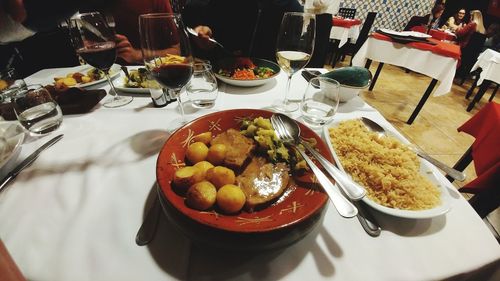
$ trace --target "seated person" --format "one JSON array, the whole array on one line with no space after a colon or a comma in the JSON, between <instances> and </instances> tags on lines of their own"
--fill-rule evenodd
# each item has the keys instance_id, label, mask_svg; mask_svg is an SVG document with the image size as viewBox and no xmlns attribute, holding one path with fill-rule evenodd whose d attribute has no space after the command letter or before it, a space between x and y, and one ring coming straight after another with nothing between
<instances>
[{"instance_id":1,"label":"seated person","mask_svg":"<svg viewBox=\"0 0 500 281\"><path fill-rule=\"evenodd\" d=\"M464 19L466 11L465 9L460 9L454 16L450 17L447 21L440 29L449 30L454 33L457 29L461 28L465 25L465 21Z\"/></svg>"},{"instance_id":2,"label":"seated person","mask_svg":"<svg viewBox=\"0 0 500 281\"><path fill-rule=\"evenodd\" d=\"M430 14L428 14L422 17L420 16L416 16L412 17L404 29L406 31L412 30L412 28L419 26L425 26L427 30L428 29L439 29L440 19L444 11L444 6L442 5L435 5L432 9Z\"/></svg>"},{"instance_id":3,"label":"seated person","mask_svg":"<svg viewBox=\"0 0 500 281\"><path fill-rule=\"evenodd\" d=\"M117 55L117 63L124 65L131 64L143 64L139 31L138 20L139 15L149 13L172 13L172 9L169 0L153 0L149 1L133 0L108 0L96 5L88 6L86 10L91 11L96 10L101 12L106 15L112 15L115 23Z\"/></svg>"},{"instance_id":4,"label":"seated person","mask_svg":"<svg viewBox=\"0 0 500 281\"><path fill-rule=\"evenodd\" d=\"M491 23L486 31L487 40L486 38L483 49L484 50L489 48L498 51L500 50L500 24L498 23Z\"/></svg>"},{"instance_id":5,"label":"seated person","mask_svg":"<svg viewBox=\"0 0 500 281\"><path fill-rule=\"evenodd\" d=\"M213 60L227 55L207 39L212 36L228 50L236 55L253 56L271 60L275 60L275 48L277 35L283 14L288 11L303 11L303 7L295 0L275 0L271 1L257 0L250 1L218 0L212 0L205 3L192 3L201 1L188 1L182 13L186 25L192 27L199 34L198 38L193 38L195 55L202 58Z\"/></svg>"},{"instance_id":6,"label":"seated person","mask_svg":"<svg viewBox=\"0 0 500 281\"><path fill-rule=\"evenodd\" d=\"M457 40L462 50L469 43L470 39L475 32L479 32L480 33L485 34L485 29L483 24L483 20L482 13L478 10L474 10L470 12L471 16L470 22L468 24L461 28L457 29L455 33L457 36Z\"/></svg>"}]
</instances>

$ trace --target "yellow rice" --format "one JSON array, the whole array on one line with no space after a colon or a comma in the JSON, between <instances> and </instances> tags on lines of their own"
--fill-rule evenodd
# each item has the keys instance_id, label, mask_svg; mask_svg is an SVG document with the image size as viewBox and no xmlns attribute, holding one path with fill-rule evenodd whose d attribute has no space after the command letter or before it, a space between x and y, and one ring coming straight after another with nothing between
<instances>
[{"instance_id":1,"label":"yellow rice","mask_svg":"<svg viewBox=\"0 0 500 281\"><path fill-rule=\"evenodd\" d=\"M420 162L416 154L396 139L388 136L380 137L375 133L368 131L360 119L341 122L338 127L329 129L330 139L344 168L353 178L357 182L366 187L368 197L379 204L393 208L409 210L420 210L432 208L440 204L440 192L427 178L420 174L419 170Z\"/></svg>"}]
</instances>

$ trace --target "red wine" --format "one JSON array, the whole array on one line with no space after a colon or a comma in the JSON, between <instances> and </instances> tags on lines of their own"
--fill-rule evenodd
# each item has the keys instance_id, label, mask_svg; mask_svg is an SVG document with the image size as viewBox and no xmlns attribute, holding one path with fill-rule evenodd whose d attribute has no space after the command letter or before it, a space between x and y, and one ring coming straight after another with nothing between
<instances>
[{"instance_id":1,"label":"red wine","mask_svg":"<svg viewBox=\"0 0 500 281\"><path fill-rule=\"evenodd\" d=\"M86 46L77 50L77 54L78 54L90 65L96 68L101 70L106 71L112 66L115 61L116 57L116 47L115 43L111 41L106 42L98 43L92 45Z\"/></svg>"},{"instance_id":2,"label":"red wine","mask_svg":"<svg viewBox=\"0 0 500 281\"><path fill-rule=\"evenodd\" d=\"M154 68L152 71L152 76L164 87L172 89L179 89L186 85L190 79L193 72L193 66L186 64L165 64Z\"/></svg>"}]
</instances>

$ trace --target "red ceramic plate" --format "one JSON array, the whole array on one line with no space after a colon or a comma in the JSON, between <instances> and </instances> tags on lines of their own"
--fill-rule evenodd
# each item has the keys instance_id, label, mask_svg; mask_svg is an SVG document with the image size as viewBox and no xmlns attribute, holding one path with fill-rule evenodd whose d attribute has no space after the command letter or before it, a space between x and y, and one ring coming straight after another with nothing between
<instances>
[{"instance_id":1,"label":"red ceramic plate","mask_svg":"<svg viewBox=\"0 0 500 281\"><path fill-rule=\"evenodd\" d=\"M185 198L176 193L172 188L171 184L175 171L185 165L185 152L187 147L192 141L193 136L210 130L214 136L231 128L239 129L241 121L245 119L252 119L260 116L268 118L272 115L271 111L247 109L238 109L219 112L201 117L187 124L173 133L164 145L157 160L157 181L167 203L187 219L214 229L239 233L264 233L292 227L318 214L324 207L328 199L327 195L322 191L320 186L312 181L311 175L307 174L295 179L295 183L287 189L280 199L267 208L250 213L243 211L237 214L231 215L220 214L213 210L201 211L189 208L185 203ZM302 138L315 138L317 142L317 149L332 162L331 156L326 145L318 135L301 123Z\"/></svg>"}]
</instances>

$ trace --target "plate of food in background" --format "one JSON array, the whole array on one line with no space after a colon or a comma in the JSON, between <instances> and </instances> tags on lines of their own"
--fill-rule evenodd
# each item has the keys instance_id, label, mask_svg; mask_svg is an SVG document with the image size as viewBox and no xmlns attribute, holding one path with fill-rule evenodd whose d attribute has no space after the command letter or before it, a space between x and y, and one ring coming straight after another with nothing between
<instances>
[{"instance_id":1,"label":"plate of food in background","mask_svg":"<svg viewBox=\"0 0 500 281\"><path fill-rule=\"evenodd\" d=\"M54 87L59 91L74 87L84 88L96 85L107 81L104 72L88 65L83 65L68 69L66 69L56 74L54 78ZM114 64L109 71L111 79L113 79L120 75L120 65Z\"/></svg>"},{"instance_id":2,"label":"plate of food in background","mask_svg":"<svg viewBox=\"0 0 500 281\"><path fill-rule=\"evenodd\" d=\"M160 89L160 85L153 79L149 79L149 77L147 69L143 67L127 67L127 73L122 72L119 79L115 83L115 88L120 91L129 93L140 94L150 94L150 89Z\"/></svg>"},{"instance_id":3,"label":"plate of food in background","mask_svg":"<svg viewBox=\"0 0 500 281\"><path fill-rule=\"evenodd\" d=\"M279 74L280 68L275 62L257 58L237 57L229 57L217 61L214 66L214 73L217 78L222 81L233 86L248 87L260 86L270 81Z\"/></svg>"}]
</instances>

